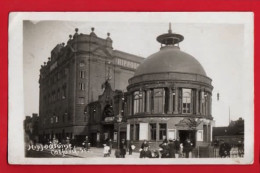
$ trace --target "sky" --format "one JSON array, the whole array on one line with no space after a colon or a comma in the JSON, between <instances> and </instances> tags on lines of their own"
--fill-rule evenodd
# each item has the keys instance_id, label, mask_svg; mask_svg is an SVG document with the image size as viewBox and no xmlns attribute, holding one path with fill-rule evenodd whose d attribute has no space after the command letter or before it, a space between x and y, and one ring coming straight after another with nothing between
<instances>
[{"instance_id":1,"label":"sky","mask_svg":"<svg viewBox=\"0 0 260 173\"><path fill-rule=\"evenodd\" d=\"M212 114L217 126L224 126L228 125L230 115L231 120L236 120L240 117L245 118L250 115L250 110L252 106L253 79L252 74L253 69L248 68L253 62L253 57L247 57L246 51L247 47L245 27L243 23L211 22L183 22L179 19L177 23L172 17L169 21L161 20L142 21L142 19L134 20L110 20L106 19L93 21L87 18L82 21L62 21L38 20L24 21L23 26L23 67L25 115L29 115L39 112L39 71L40 67L47 59L50 55L51 50L58 44L63 42L66 43L69 38L69 34L74 34L75 27L79 29L79 33L88 34L91 32L91 27L95 27L95 32L98 37L107 38L107 32L109 32L113 41L113 48L119 50L141 56L145 58L154 53L159 51L160 45L156 40L157 35L168 32L168 21L172 23L172 31L184 36L184 41L180 43L180 49L196 58L204 68L207 74L212 80L213 89L212 104ZM217 93L221 95L217 101Z\"/></svg>"}]
</instances>

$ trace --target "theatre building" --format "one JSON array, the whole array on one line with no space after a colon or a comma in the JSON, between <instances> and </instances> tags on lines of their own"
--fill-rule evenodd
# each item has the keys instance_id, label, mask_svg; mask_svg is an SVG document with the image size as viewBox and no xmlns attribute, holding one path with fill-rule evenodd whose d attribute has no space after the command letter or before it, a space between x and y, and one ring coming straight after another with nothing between
<instances>
[{"instance_id":1,"label":"theatre building","mask_svg":"<svg viewBox=\"0 0 260 173\"><path fill-rule=\"evenodd\" d=\"M168 32L157 37L157 41L161 44L161 49L144 60L144 61L136 70L134 76L129 79L129 83L127 91L124 95L126 99L126 108L125 115L127 130L126 138L133 141L136 146L140 146L143 140L149 140L152 147L158 146L164 139L174 139L179 138L180 142L184 142L188 137L195 146L199 146L208 145L212 140L212 129L214 122L211 112L212 98L212 89L213 91L212 81L207 75L201 64L192 56L180 50L179 43L184 40L183 35L173 33L170 27Z\"/></svg>"},{"instance_id":2,"label":"theatre building","mask_svg":"<svg viewBox=\"0 0 260 173\"><path fill-rule=\"evenodd\" d=\"M48 59L41 67L40 71L39 86L40 90L39 97L39 133L40 141L46 141L56 137L60 141L65 138L68 137L77 141L82 141L85 137L85 136L90 134L89 129L89 120L87 106L90 102L97 101L100 94L102 94L108 81L111 90L126 90L129 78L133 77L135 70L144 58L137 56L117 50L113 49L112 44L113 42L108 32L107 38L102 38L98 37L92 28L89 34L78 33L78 29L75 29L75 35L70 35L67 44L63 43L59 44L51 51L51 55ZM92 128L92 131L98 131L98 129Z\"/></svg>"}]
</instances>

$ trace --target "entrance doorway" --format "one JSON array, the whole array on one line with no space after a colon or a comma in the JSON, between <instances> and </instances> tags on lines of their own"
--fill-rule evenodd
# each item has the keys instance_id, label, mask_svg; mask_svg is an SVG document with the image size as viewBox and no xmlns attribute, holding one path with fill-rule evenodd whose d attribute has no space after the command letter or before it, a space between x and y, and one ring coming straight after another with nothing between
<instances>
[{"instance_id":1,"label":"entrance doorway","mask_svg":"<svg viewBox=\"0 0 260 173\"><path fill-rule=\"evenodd\" d=\"M186 139L190 139L190 140L193 144L194 148L196 144L196 131L194 130L179 130L179 135L180 143L184 143Z\"/></svg>"},{"instance_id":2,"label":"entrance doorway","mask_svg":"<svg viewBox=\"0 0 260 173\"><path fill-rule=\"evenodd\" d=\"M112 124L107 124L103 126L104 139L102 140L106 140L105 141L109 139L113 139L114 129L114 125Z\"/></svg>"}]
</instances>

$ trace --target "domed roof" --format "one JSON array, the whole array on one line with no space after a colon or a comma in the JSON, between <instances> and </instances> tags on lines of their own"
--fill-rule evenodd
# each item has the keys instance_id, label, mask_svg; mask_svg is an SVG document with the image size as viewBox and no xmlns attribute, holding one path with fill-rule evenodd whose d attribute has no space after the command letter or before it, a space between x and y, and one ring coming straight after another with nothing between
<instances>
[{"instance_id":1,"label":"domed roof","mask_svg":"<svg viewBox=\"0 0 260 173\"><path fill-rule=\"evenodd\" d=\"M160 73L175 72L182 73L186 73L197 74L201 75L206 76L206 75L205 71L200 63L192 56L184 52L180 51L178 44L185 39L184 38L183 36L179 34L173 33L171 29L171 24L170 22L168 33L162 34L157 37L157 41L160 42L162 46L160 51L151 55L137 68L134 76L145 75L143 74Z\"/></svg>"},{"instance_id":2,"label":"domed roof","mask_svg":"<svg viewBox=\"0 0 260 173\"><path fill-rule=\"evenodd\" d=\"M169 45L168 46L162 47L160 51L151 55L137 68L134 76L137 76L145 74L171 72L188 73L197 74L201 75L206 76L206 73L201 64L192 56L180 50L177 46Z\"/></svg>"}]
</instances>

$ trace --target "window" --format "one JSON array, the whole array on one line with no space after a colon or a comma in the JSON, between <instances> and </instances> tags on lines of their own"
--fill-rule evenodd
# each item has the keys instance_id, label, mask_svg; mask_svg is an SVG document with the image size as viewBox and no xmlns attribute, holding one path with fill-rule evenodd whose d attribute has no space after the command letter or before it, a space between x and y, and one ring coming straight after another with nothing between
<instances>
[{"instance_id":1,"label":"window","mask_svg":"<svg viewBox=\"0 0 260 173\"><path fill-rule=\"evenodd\" d=\"M207 94L203 91L201 91L201 98L202 110L201 111L202 115L205 115L206 113L206 102Z\"/></svg>"},{"instance_id":2,"label":"window","mask_svg":"<svg viewBox=\"0 0 260 173\"><path fill-rule=\"evenodd\" d=\"M60 93L60 89L58 89L57 92L57 99L59 100L61 96Z\"/></svg>"},{"instance_id":3,"label":"window","mask_svg":"<svg viewBox=\"0 0 260 173\"><path fill-rule=\"evenodd\" d=\"M159 140L163 140L166 139L167 135L166 137L166 128L167 130L166 126L168 125L164 124L159 124Z\"/></svg>"},{"instance_id":4,"label":"window","mask_svg":"<svg viewBox=\"0 0 260 173\"><path fill-rule=\"evenodd\" d=\"M50 118L50 123L53 124L53 117Z\"/></svg>"},{"instance_id":5,"label":"window","mask_svg":"<svg viewBox=\"0 0 260 173\"><path fill-rule=\"evenodd\" d=\"M143 99L142 101L143 97L143 92L141 91L138 91L134 92L134 114L138 113L143 112Z\"/></svg>"},{"instance_id":6,"label":"window","mask_svg":"<svg viewBox=\"0 0 260 173\"><path fill-rule=\"evenodd\" d=\"M83 97L79 97L78 100L78 104L84 104L84 102L85 98Z\"/></svg>"},{"instance_id":7,"label":"window","mask_svg":"<svg viewBox=\"0 0 260 173\"><path fill-rule=\"evenodd\" d=\"M66 84L64 84L62 88L62 99L65 99L66 98L66 94L67 90L66 92L67 88Z\"/></svg>"},{"instance_id":8,"label":"window","mask_svg":"<svg viewBox=\"0 0 260 173\"><path fill-rule=\"evenodd\" d=\"M165 90L162 88L158 89L154 89L153 92L153 112L156 113L164 113L165 99Z\"/></svg>"},{"instance_id":9,"label":"window","mask_svg":"<svg viewBox=\"0 0 260 173\"><path fill-rule=\"evenodd\" d=\"M136 124L135 127L136 128L135 131L135 140L137 140L138 142L139 138L139 124Z\"/></svg>"},{"instance_id":10,"label":"window","mask_svg":"<svg viewBox=\"0 0 260 173\"><path fill-rule=\"evenodd\" d=\"M84 67L85 65L84 61L83 61L79 63L79 67Z\"/></svg>"},{"instance_id":11,"label":"window","mask_svg":"<svg viewBox=\"0 0 260 173\"><path fill-rule=\"evenodd\" d=\"M57 115L55 118L55 122L58 123L59 119L59 117Z\"/></svg>"},{"instance_id":12,"label":"window","mask_svg":"<svg viewBox=\"0 0 260 173\"><path fill-rule=\"evenodd\" d=\"M80 90L83 91L85 90L85 84L84 83L80 83L79 87L80 85Z\"/></svg>"},{"instance_id":13,"label":"window","mask_svg":"<svg viewBox=\"0 0 260 173\"><path fill-rule=\"evenodd\" d=\"M134 140L134 136L133 138L134 134L134 125L132 123L130 126L130 140Z\"/></svg>"},{"instance_id":14,"label":"window","mask_svg":"<svg viewBox=\"0 0 260 173\"><path fill-rule=\"evenodd\" d=\"M84 79L85 77L85 71L80 71L80 78Z\"/></svg>"},{"instance_id":15,"label":"window","mask_svg":"<svg viewBox=\"0 0 260 173\"><path fill-rule=\"evenodd\" d=\"M150 140L156 140L156 124L154 123L152 124L150 124Z\"/></svg>"},{"instance_id":16,"label":"window","mask_svg":"<svg viewBox=\"0 0 260 173\"><path fill-rule=\"evenodd\" d=\"M182 97L182 113L186 114L190 114L191 112L191 102L192 104L191 100L192 102L191 97L191 89L182 89L182 94L183 92Z\"/></svg>"}]
</instances>

